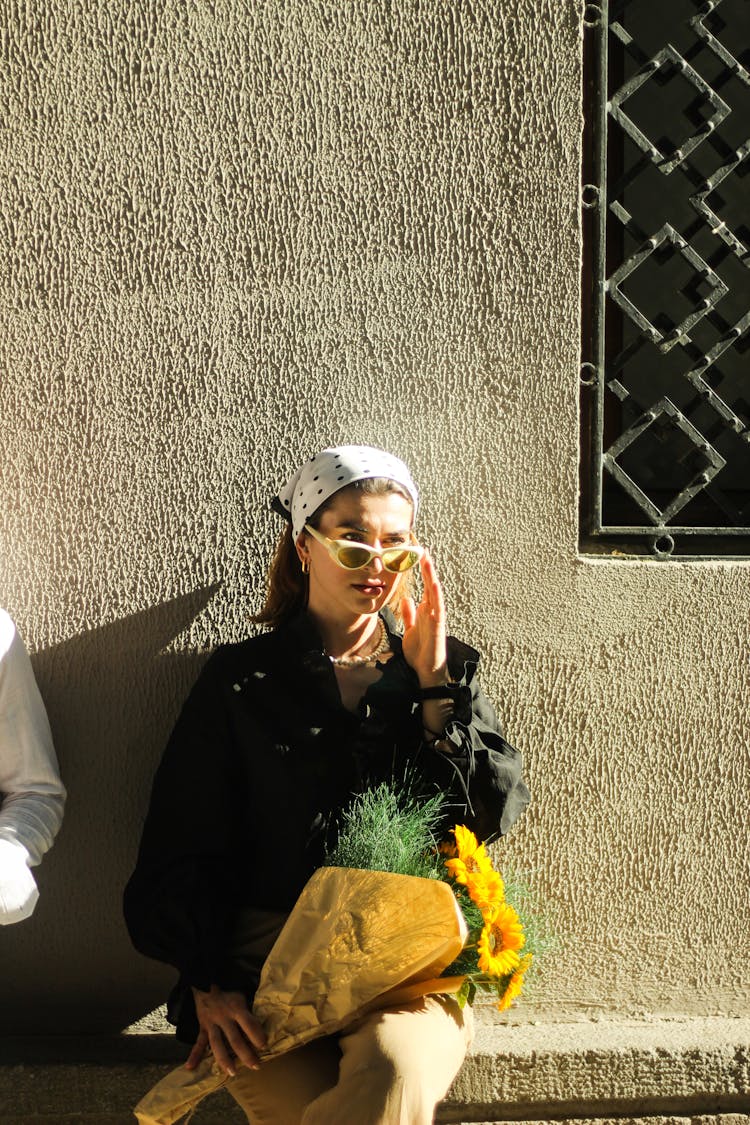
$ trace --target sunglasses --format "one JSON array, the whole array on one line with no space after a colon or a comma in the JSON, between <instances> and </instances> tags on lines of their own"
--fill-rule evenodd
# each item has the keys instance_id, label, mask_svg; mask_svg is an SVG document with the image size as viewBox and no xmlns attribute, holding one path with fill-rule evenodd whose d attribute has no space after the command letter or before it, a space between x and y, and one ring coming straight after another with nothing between
<instances>
[{"instance_id":1,"label":"sunglasses","mask_svg":"<svg viewBox=\"0 0 750 1125\"><path fill-rule=\"evenodd\" d=\"M327 549L331 556L338 565L347 570L357 570L368 566L374 558L379 558L385 570L396 573L402 573L414 567L425 552L424 548L416 544L403 545L381 549L372 548L364 544L342 540L330 540L308 524L304 528L314 539Z\"/></svg>"}]
</instances>

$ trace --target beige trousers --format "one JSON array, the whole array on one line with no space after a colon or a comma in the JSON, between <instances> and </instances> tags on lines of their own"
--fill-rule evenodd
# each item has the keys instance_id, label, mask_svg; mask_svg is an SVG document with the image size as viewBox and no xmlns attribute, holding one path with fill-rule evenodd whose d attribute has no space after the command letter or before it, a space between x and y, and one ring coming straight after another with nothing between
<instances>
[{"instance_id":1,"label":"beige trousers","mask_svg":"<svg viewBox=\"0 0 750 1125\"><path fill-rule=\"evenodd\" d=\"M376 1012L360 1020L339 1035L320 1039L263 1063L258 1071L243 1068L224 1085L243 1109L252 1125L360 1125L431 1125L436 1105L448 1090L461 1065L473 1033L471 1007L460 1009L452 997L428 996L402 1007Z\"/></svg>"}]
</instances>

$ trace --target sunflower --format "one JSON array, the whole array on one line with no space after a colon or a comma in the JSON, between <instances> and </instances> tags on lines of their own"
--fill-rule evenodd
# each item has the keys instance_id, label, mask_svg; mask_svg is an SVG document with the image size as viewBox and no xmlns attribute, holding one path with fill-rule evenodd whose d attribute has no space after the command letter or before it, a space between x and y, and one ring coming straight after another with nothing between
<instances>
[{"instance_id":1,"label":"sunflower","mask_svg":"<svg viewBox=\"0 0 750 1125\"><path fill-rule=\"evenodd\" d=\"M463 858L474 853L480 845L475 834L468 829L465 825L456 825L452 831L455 840L458 857Z\"/></svg>"},{"instance_id":2,"label":"sunflower","mask_svg":"<svg viewBox=\"0 0 750 1125\"><path fill-rule=\"evenodd\" d=\"M525 943L523 927L515 910L507 904L503 903L491 914L478 940L478 968L483 972L500 977L515 971L519 965L519 951Z\"/></svg>"},{"instance_id":3,"label":"sunflower","mask_svg":"<svg viewBox=\"0 0 750 1125\"><path fill-rule=\"evenodd\" d=\"M504 900L504 881L498 872L491 870L487 872L469 872L466 877L466 886L471 899L479 908L486 919L492 915Z\"/></svg>"},{"instance_id":4,"label":"sunflower","mask_svg":"<svg viewBox=\"0 0 750 1125\"><path fill-rule=\"evenodd\" d=\"M492 863L484 845L479 843L475 835L464 826L456 825L453 831L456 844L455 858L445 860L445 866L449 874L459 883L466 884L468 875L472 873L488 874L494 871Z\"/></svg>"},{"instance_id":5,"label":"sunflower","mask_svg":"<svg viewBox=\"0 0 750 1125\"><path fill-rule=\"evenodd\" d=\"M518 966L511 976L504 992L497 1006L498 1010L504 1010L508 1009L521 992L524 984L524 975L532 963L533 957L531 953L527 953L520 961Z\"/></svg>"}]
</instances>

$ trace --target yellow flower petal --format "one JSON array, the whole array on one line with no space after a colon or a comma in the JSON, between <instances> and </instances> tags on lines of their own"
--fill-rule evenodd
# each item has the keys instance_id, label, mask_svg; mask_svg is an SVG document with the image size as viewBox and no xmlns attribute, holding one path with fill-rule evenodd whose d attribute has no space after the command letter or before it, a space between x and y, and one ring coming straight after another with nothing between
<instances>
[{"instance_id":1,"label":"yellow flower petal","mask_svg":"<svg viewBox=\"0 0 750 1125\"><path fill-rule=\"evenodd\" d=\"M458 857L464 859L475 852L480 845L475 834L463 825L456 825L453 830L453 834L455 838Z\"/></svg>"},{"instance_id":2,"label":"yellow flower petal","mask_svg":"<svg viewBox=\"0 0 750 1125\"><path fill-rule=\"evenodd\" d=\"M478 966L481 971L500 977L512 972L519 966L519 957L518 950L522 949L525 942L523 927L515 910L504 902L494 909L478 940Z\"/></svg>"},{"instance_id":3,"label":"yellow flower petal","mask_svg":"<svg viewBox=\"0 0 750 1125\"><path fill-rule=\"evenodd\" d=\"M468 874L473 873L482 873L487 874L494 873L491 860L484 845L479 842L474 834L464 826L456 825L453 830L456 843L452 858L445 861L446 868L451 876L461 883L466 884Z\"/></svg>"},{"instance_id":4,"label":"yellow flower petal","mask_svg":"<svg viewBox=\"0 0 750 1125\"><path fill-rule=\"evenodd\" d=\"M497 1006L500 1011L508 1009L521 992L524 984L524 976L532 962L532 954L528 953L522 958L517 969L513 973L503 994Z\"/></svg>"},{"instance_id":5,"label":"yellow flower petal","mask_svg":"<svg viewBox=\"0 0 750 1125\"><path fill-rule=\"evenodd\" d=\"M466 863L461 859L456 858L445 861L445 866L447 871L457 882L465 884L467 880L468 873Z\"/></svg>"},{"instance_id":6,"label":"yellow flower petal","mask_svg":"<svg viewBox=\"0 0 750 1125\"><path fill-rule=\"evenodd\" d=\"M477 872L467 873L465 882L471 898L484 914L486 919L489 919L504 900L504 884L500 874L491 869L489 872Z\"/></svg>"}]
</instances>

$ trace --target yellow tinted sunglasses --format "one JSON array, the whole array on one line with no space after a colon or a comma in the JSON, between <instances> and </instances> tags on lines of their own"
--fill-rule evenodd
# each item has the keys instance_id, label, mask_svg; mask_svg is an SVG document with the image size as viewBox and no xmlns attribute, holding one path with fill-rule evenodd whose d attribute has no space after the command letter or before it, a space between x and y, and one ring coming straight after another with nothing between
<instances>
[{"instance_id":1,"label":"yellow tinted sunglasses","mask_svg":"<svg viewBox=\"0 0 750 1125\"><path fill-rule=\"evenodd\" d=\"M331 556L338 565L347 570L361 569L369 565L373 558L379 558L385 570L396 573L402 573L414 567L425 552L424 548L416 544L401 545L382 549L373 548L365 544L343 540L333 540L326 537L308 524L304 528L314 539L327 549Z\"/></svg>"}]
</instances>

